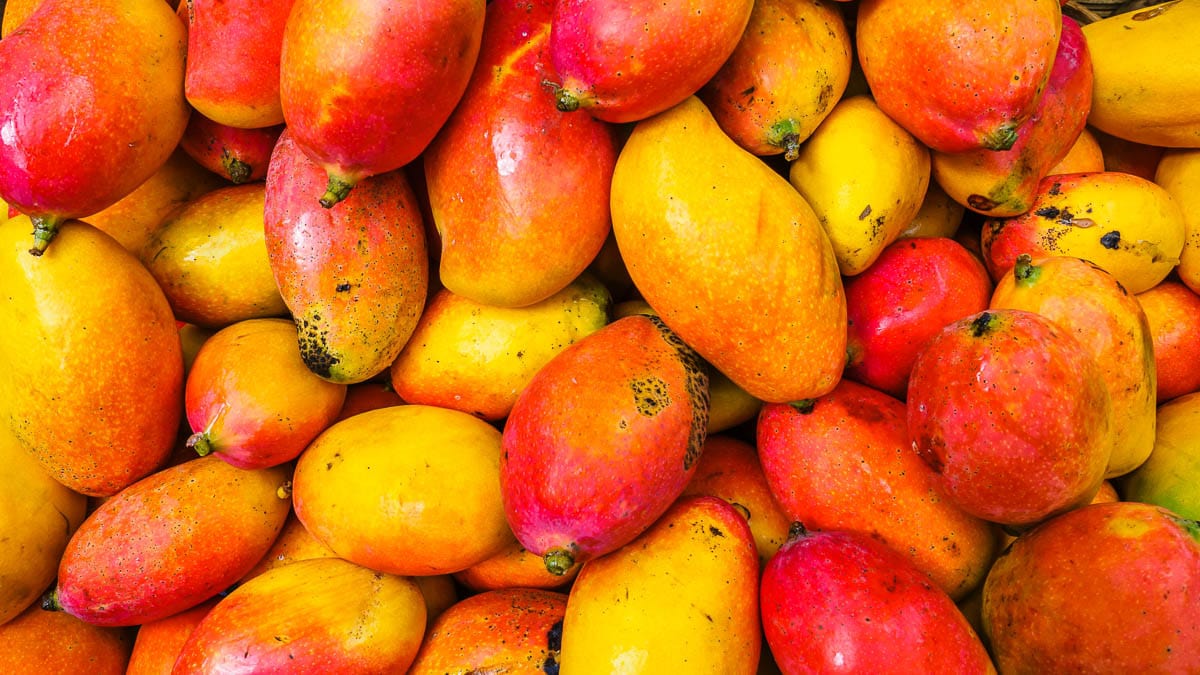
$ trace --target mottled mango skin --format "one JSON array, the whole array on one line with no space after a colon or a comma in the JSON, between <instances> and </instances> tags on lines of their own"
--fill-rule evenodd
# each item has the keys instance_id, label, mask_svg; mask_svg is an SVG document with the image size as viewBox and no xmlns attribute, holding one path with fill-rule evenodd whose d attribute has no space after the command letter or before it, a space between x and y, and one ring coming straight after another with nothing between
<instances>
[{"instance_id":1,"label":"mottled mango skin","mask_svg":"<svg viewBox=\"0 0 1200 675\"><path fill-rule=\"evenodd\" d=\"M174 673L214 672L252 672L405 673L418 650L426 625L426 608L419 588L409 579L382 573L336 558L301 560L266 572L235 589L205 616L186 641L175 664Z\"/></svg>"},{"instance_id":2,"label":"mottled mango skin","mask_svg":"<svg viewBox=\"0 0 1200 675\"><path fill-rule=\"evenodd\" d=\"M391 172L360 183L352 195L332 208L322 208L310 194L325 182L323 170L305 155L287 130L280 136L268 170L264 219L268 257L278 288L296 323L302 358L312 373L336 383L350 384L364 381L385 370L398 355L415 328L425 302L428 285L428 261L421 215L415 196L403 172Z\"/></svg>"},{"instance_id":3,"label":"mottled mango skin","mask_svg":"<svg viewBox=\"0 0 1200 675\"><path fill-rule=\"evenodd\" d=\"M210 455L157 472L103 503L83 524L69 543L59 567L56 601L64 611L95 625L128 626L158 620L189 608L227 589L247 572L269 549L289 513L290 500L278 494L290 476L290 466L246 472Z\"/></svg>"},{"instance_id":4,"label":"mottled mango skin","mask_svg":"<svg viewBox=\"0 0 1200 675\"><path fill-rule=\"evenodd\" d=\"M992 567L983 590L983 625L1001 672L1031 672L1192 673L1200 671L1200 524L1155 506L1130 501L1091 505L1058 517L1019 537Z\"/></svg>"},{"instance_id":5,"label":"mottled mango skin","mask_svg":"<svg viewBox=\"0 0 1200 675\"><path fill-rule=\"evenodd\" d=\"M988 0L885 1L865 0L858 4L856 45L863 71L880 108L932 149L942 152L962 152L979 148L1007 150L1016 139L1015 130L1032 115L1050 73L1061 31L1060 0L1025 0L998 5Z\"/></svg>"},{"instance_id":6,"label":"mottled mango skin","mask_svg":"<svg viewBox=\"0 0 1200 675\"><path fill-rule=\"evenodd\" d=\"M271 153L284 127L280 125L251 129L236 128L215 122L199 114L193 114L180 142L180 148L197 162L216 175L235 184L240 184L265 179Z\"/></svg>"},{"instance_id":7,"label":"mottled mango skin","mask_svg":"<svg viewBox=\"0 0 1200 675\"><path fill-rule=\"evenodd\" d=\"M708 380L696 356L658 318L639 315L620 319L568 347L539 371L518 398L504 428L501 485L507 519L518 540L534 554L559 553L578 563L609 552L633 540L661 515L682 492L693 472L707 432Z\"/></svg>"},{"instance_id":8,"label":"mottled mango skin","mask_svg":"<svg viewBox=\"0 0 1200 675\"><path fill-rule=\"evenodd\" d=\"M504 0L490 3L479 58L464 97L423 155L431 212L441 239L439 278L448 290L481 304L517 308L543 301L575 280L596 256L610 231L608 190L617 155L616 137L611 126L586 116L559 112L543 83L557 78L549 62L550 19L555 3L549 0Z\"/></svg>"},{"instance_id":9,"label":"mottled mango skin","mask_svg":"<svg viewBox=\"0 0 1200 675\"><path fill-rule=\"evenodd\" d=\"M617 123L641 120L668 109L689 97L714 75L735 50L749 20L753 4L752 0L702 0L685 4L649 0L564 0L556 2L550 38L550 58L560 78L556 94L560 109L583 109L600 120Z\"/></svg>"}]
</instances>

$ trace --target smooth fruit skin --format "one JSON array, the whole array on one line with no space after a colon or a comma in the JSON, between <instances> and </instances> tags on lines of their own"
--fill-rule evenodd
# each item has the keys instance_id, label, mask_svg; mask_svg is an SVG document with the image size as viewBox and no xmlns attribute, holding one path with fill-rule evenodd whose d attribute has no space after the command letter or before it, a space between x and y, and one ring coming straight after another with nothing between
<instances>
[{"instance_id":1,"label":"smooth fruit skin","mask_svg":"<svg viewBox=\"0 0 1200 675\"><path fill-rule=\"evenodd\" d=\"M500 478L506 518L518 540L530 551L546 557L549 571L560 574L573 564L613 551L643 533L680 495L693 473L706 435L709 384L694 353L656 317L638 315L619 319L562 351L536 374L519 396L505 424Z\"/></svg>"},{"instance_id":2,"label":"smooth fruit skin","mask_svg":"<svg viewBox=\"0 0 1200 675\"><path fill-rule=\"evenodd\" d=\"M125 675L162 675L171 671L179 655L191 634L202 620L217 603L220 597L215 597L192 608L162 619L139 626Z\"/></svg>"},{"instance_id":3,"label":"smooth fruit skin","mask_svg":"<svg viewBox=\"0 0 1200 675\"><path fill-rule=\"evenodd\" d=\"M501 433L484 421L463 412L423 405L403 405L368 411L343 420L323 432L301 455L296 468L293 492L296 513L309 532L343 558L386 573L408 575L448 574L465 569L498 553L513 541L505 518L498 475L501 458Z\"/></svg>"},{"instance_id":4,"label":"smooth fruit skin","mask_svg":"<svg viewBox=\"0 0 1200 675\"><path fill-rule=\"evenodd\" d=\"M613 227L622 257L639 292L677 334L706 360L751 395L765 401L781 402L820 395L831 390L840 376L845 362L845 299L833 249L813 210L785 179L727 137L698 98L694 97L637 125L620 153L611 188Z\"/></svg>"},{"instance_id":5,"label":"smooth fruit skin","mask_svg":"<svg viewBox=\"0 0 1200 675\"><path fill-rule=\"evenodd\" d=\"M806 532L800 527L764 570L761 586L763 632L777 662L784 673L857 672L886 673L996 673L983 644L949 597L937 587L905 557L864 534L844 531Z\"/></svg>"},{"instance_id":6,"label":"smooth fruit skin","mask_svg":"<svg viewBox=\"0 0 1200 675\"><path fill-rule=\"evenodd\" d=\"M1120 485L1126 500L1159 505L1184 518L1200 521L1200 392L1182 396L1159 406L1153 448L1147 461L1122 479Z\"/></svg>"},{"instance_id":7,"label":"smooth fruit skin","mask_svg":"<svg viewBox=\"0 0 1200 675\"><path fill-rule=\"evenodd\" d=\"M992 568L983 590L983 621L999 670L1006 673L1091 672L1130 673L1190 673L1200 671L1200 525L1159 507L1131 502L1096 504L1060 516L1019 537Z\"/></svg>"},{"instance_id":8,"label":"smooth fruit skin","mask_svg":"<svg viewBox=\"0 0 1200 675\"><path fill-rule=\"evenodd\" d=\"M453 575L455 581L472 591L480 592L511 588L519 588L551 590L561 588L572 582L581 568L580 564L573 565L562 574L555 574L547 570L545 563L541 556L530 552L518 542L514 541L504 550L488 559Z\"/></svg>"},{"instance_id":9,"label":"smooth fruit skin","mask_svg":"<svg viewBox=\"0 0 1200 675\"><path fill-rule=\"evenodd\" d=\"M747 0L703 0L691 3L665 3L654 0L561 0L555 4L549 45L551 62L561 79L555 83L555 97L560 110L584 109L594 117L608 122L621 123L645 119L680 103L712 78L735 50L749 20L754 2Z\"/></svg>"},{"instance_id":10,"label":"smooth fruit skin","mask_svg":"<svg viewBox=\"0 0 1200 675\"><path fill-rule=\"evenodd\" d=\"M293 511L289 514L281 531L271 547L263 557L240 581L242 583L271 569L302 560L327 557L337 557L336 553L308 531Z\"/></svg>"},{"instance_id":11,"label":"smooth fruit skin","mask_svg":"<svg viewBox=\"0 0 1200 675\"><path fill-rule=\"evenodd\" d=\"M486 7L484 0L419 0L397 3L386 0L296 0L286 25L282 43L280 91L284 118L298 145L328 174L327 185L307 193L310 200L320 199L326 209L339 201L361 179L397 169L414 160L426 147L449 116L465 90L479 51Z\"/></svg>"},{"instance_id":12,"label":"smooth fruit skin","mask_svg":"<svg viewBox=\"0 0 1200 675\"><path fill-rule=\"evenodd\" d=\"M845 282L847 309L847 353L846 378L875 388L901 400L906 399L909 376L918 353L928 341L951 322L986 309L992 290L991 280L983 264L956 241L943 237L919 237L898 240L884 250L874 264L863 273Z\"/></svg>"},{"instance_id":13,"label":"smooth fruit skin","mask_svg":"<svg viewBox=\"0 0 1200 675\"><path fill-rule=\"evenodd\" d=\"M1011 270L1019 254L1026 253L1036 257L1062 255L1090 260L1112 274L1129 293L1137 294L1155 286L1167 276L1180 260L1187 232L1184 211L1167 190L1148 180L1123 172L1106 171L1098 173L1055 175L1042 178L1036 197L1028 212L1011 218L986 220L982 228L980 241L983 258L993 279L997 281Z\"/></svg>"},{"instance_id":14,"label":"smooth fruit skin","mask_svg":"<svg viewBox=\"0 0 1200 675\"><path fill-rule=\"evenodd\" d=\"M490 3L479 58L463 99L422 156L433 220L442 238L439 276L446 289L484 305L521 308L547 299L576 279L596 256L610 230L608 193L618 148L613 128L586 115L572 115L558 111L543 82L557 78L549 62L550 19L555 3L548 0L505 0Z\"/></svg>"},{"instance_id":15,"label":"smooth fruit skin","mask_svg":"<svg viewBox=\"0 0 1200 675\"><path fill-rule=\"evenodd\" d=\"M139 258L163 288L177 320L216 329L247 319L286 316L288 309L277 288L267 253L263 224L265 188L262 182L219 188L184 205L167 218L147 241Z\"/></svg>"},{"instance_id":16,"label":"smooth fruit skin","mask_svg":"<svg viewBox=\"0 0 1200 675\"><path fill-rule=\"evenodd\" d=\"M429 275L422 219L415 195L402 172L391 172L362 182L352 196L334 208L323 208L309 197L325 177L321 169L304 155L288 129L280 136L268 170L264 216L268 256L279 291L297 323L301 354L312 373L341 385L362 382L382 372L393 362L413 332L425 303Z\"/></svg>"},{"instance_id":17,"label":"smooth fruit skin","mask_svg":"<svg viewBox=\"0 0 1200 675\"><path fill-rule=\"evenodd\" d=\"M880 108L933 150L944 152L963 152L975 149L1008 150L1015 141L1017 128L1032 115L1050 72L1061 32L1061 12L1058 0L1023 0L998 6L988 0L919 0L911 1L864 0L858 4L856 44L862 69Z\"/></svg>"},{"instance_id":18,"label":"smooth fruit skin","mask_svg":"<svg viewBox=\"0 0 1200 675\"><path fill-rule=\"evenodd\" d=\"M1095 54L1094 65L1096 83L1089 123L1098 129L1118 137L1150 146L1200 148L1200 83L1195 76L1200 64L1200 56L1189 38L1200 26L1200 4L1192 0L1179 0L1117 14L1086 25L1084 33Z\"/></svg>"},{"instance_id":19,"label":"smooth fruit skin","mask_svg":"<svg viewBox=\"0 0 1200 675\"><path fill-rule=\"evenodd\" d=\"M1157 402L1162 403L1192 392L1200 391L1200 361L1194 358L1194 346L1200 343L1200 296L1178 281L1168 279L1136 296L1147 318L1152 339L1157 381Z\"/></svg>"},{"instance_id":20,"label":"smooth fruit skin","mask_svg":"<svg viewBox=\"0 0 1200 675\"><path fill-rule=\"evenodd\" d=\"M38 259L24 254L31 225L29 218L20 215L0 225L0 275L5 289L0 295L0 323L6 330L0 345L0 362L7 364L0 376L0 412L2 419L58 482L89 496L110 496L159 467L166 459L175 442L182 409L183 361L179 335L168 302L151 274L115 240L85 223L70 221L61 226L56 248Z\"/></svg>"},{"instance_id":21,"label":"smooth fruit skin","mask_svg":"<svg viewBox=\"0 0 1200 675\"><path fill-rule=\"evenodd\" d=\"M194 434L188 438L187 444L203 456L210 452L240 469L256 469L279 465L294 459L337 418L345 399L346 386L326 381L311 373L300 358L292 322L285 319L250 319L226 327L207 340L201 348L189 374L185 390L185 407L189 425Z\"/></svg>"},{"instance_id":22,"label":"smooth fruit skin","mask_svg":"<svg viewBox=\"0 0 1200 675\"><path fill-rule=\"evenodd\" d=\"M1179 205L1184 217L1184 244L1175 270L1180 280L1194 292L1200 293L1200 190L1196 190L1200 182L1200 149L1172 149L1164 152L1156 167L1153 177L1154 182L1166 190Z\"/></svg>"},{"instance_id":23,"label":"smooth fruit skin","mask_svg":"<svg viewBox=\"0 0 1200 675\"><path fill-rule=\"evenodd\" d=\"M829 114L846 89L852 64L852 40L840 10L835 4L818 0L757 0L738 45L716 74L698 93L725 132L743 148L757 155L785 154L786 160L793 160L799 147Z\"/></svg>"},{"instance_id":24,"label":"smooth fruit skin","mask_svg":"<svg viewBox=\"0 0 1200 675\"><path fill-rule=\"evenodd\" d=\"M40 255L63 220L93 214L115 203L150 177L170 156L183 133L189 112L182 89L186 43L185 27L167 3L138 0L101 0L82 4L64 0L46 0L0 44L0 90L7 93L0 103L0 124L5 130L0 149L0 196L39 224L32 252Z\"/></svg>"},{"instance_id":25,"label":"smooth fruit skin","mask_svg":"<svg viewBox=\"0 0 1200 675\"><path fill-rule=\"evenodd\" d=\"M85 673L91 675L125 675L133 643L133 636L129 631L92 625L64 613L46 611L34 604L14 619L0 626L0 671L7 673Z\"/></svg>"},{"instance_id":26,"label":"smooth fruit skin","mask_svg":"<svg viewBox=\"0 0 1200 675\"><path fill-rule=\"evenodd\" d=\"M599 282L587 274L541 302L520 309L484 305L444 289L435 294L423 312L414 333L388 371L393 388L406 402L439 406L467 412L488 420L500 420L508 415L521 391L541 368L565 348L606 325L611 296Z\"/></svg>"},{"instance_id":27,"label":"smooth fruit skin","mask_svg":"<svg viewBox=\"0 0 1200 675\"><path fill-rule=\"evenodd\" d=\"M53 581L60 559L70 537L82 522L86 513L87 499L59 484L15 438L7 428L0 427L0 465L5 469L0 474L0 626L11 620L32 604Z\"/></svg>"},{"instance_id":28,"label":"smooth fruit skin","mask_svg":"<svg viewBox=\"0 0 1200 675\"><path fill-rule=\"evenodd\" d=\"M410 675L441 675L445 673L527 672L531 673L556 672L562 633L562 622L567 603L567 594L535 589L514 588L479 593L450 606L428 629L425 638L409 672Z\"/></svg>"},{"instance_id":29,"label":"smooth fruit skin","mask_svg":"<svg viewBox=\"0 0 1200 675\"><path fill-rule=\"evenodd\" d=\"M907 404L907 424L914 451L935 471L938 491L965 511L980 518L1015 527L1029 526L1052 516L1088 503L1099 488L1112 450L1111 405L1103 376L1093 358L1067 330L1041 315L1017 309L988 310L951 323L929 343L917 358L910 380Z\"/></svg>"},{"instance_id":30,"label":"smooth fruit skin","mask_svg":"<svg viewBox=\"0 0 1200 675\"><path fill-rule=\"evenodd\" d=\"M127 488L98 507L72 537L60 563L55 601L66 612L95 625L130 626L157 620L190 608L230 587L265 554L283 526L291 502L278 494L290 475L287 467L249 471L238 469L215 457L204 457L162 470Z\"/></svg>"},{"instance_id":31,"label":"smooth fruit skin","mask_svg":"<svg viewBox=\"0 0 1200 675\"><path fill-rule=\"evenodd\" d=\"M1068 152L1085 127L1091 102L1093 80L1090 53L1079 25L1069 17L1063 17L1061 36L1054 61L1044 90L1031 117L1017 129L1017 139L1010 149L1003 151L979 149L956 153L932 153L932 169L935 180L958 202L976 212L998 217L1018 215L1028 210L1037 194L1039 182Z\"/></svg>"},{"instance_id":32,"label":"smooth fruit skin","mask_svg":"<svg viewBox=\"0 0 1200 675\"><path fill-rule=\"evenodd\" d=\"M426 608L420 591L410 579L376 572L335 557L295 562L269 571L236 588L208 613L192 633L173 667L172 674L241 672L404 673L412 663L426 628Z\"/></svg>"},{"instance_id":33,"label":"smooth fruit skin","mask_svg":"<svg viewBox=\"0 0 1200 675\"><path fill-rule=\"evenodd\" d=\"M1045 175L1053 175L1102 171L1105 169L1103 153L1094 133L1085 126L1076 139L1064 157L1047 171Z\"/></svg>"},{"instance_id":34,"label":"smooth fruit skin","mask_svg":"<svg viewBox=\"0 0 1200 675\"><path fill-rule=\"evenodd\" d=\"M988 307L1020 309L1036 313L1048 318L1076 337L1080 345L1098 365L1103 376L1112 406L1113 448L1104 477L1111 478L1128 473L1146 460L1154 446L1157 381L1153 341L1148 320L1136 297L1128 293L1109 273L1082 259L1059 256L1036 258L1021 256L1011 273L999 280Z\"/></svg>"},{"instance_id":35,"label":"smooth fruit skin","mask_svg":"<svg viewBox=\"0 0 1200 675\"><path fill-rule=\"evenodd\" d=\"M196 161L218 176L236 185L265 179L271 154L284 127L280 125L251 129L242 129L220 124L196 113L191 118L180 142L180 148Z\"/></svg>"},{"instance_id":36,"label":"smooth fruit skin","mask_svg":"<svg viewBox=\"0 0 1200 675\"><path fill-rule=\"evenodd\" d=\"M960 599L981 583L997 549L998 536L992 525L964 511L938 493L936 475L912 450L907 434L905 403L867 387L845 379L830 393L814 400L765 406L757 422L757 445L767 483L790 522L801 521L811 530L851 530L868 534L905 556L953 599Z\"/></svg>"},{"instance_id":37,"label":"smooth fruit skin","mask_svg":"<svg viewBox=\"0 0 1200 675\"><path fill-rule=\"evenodd\" d=\"M742 514L722 499L710 496L693 496L679 499L652 527L628 545L585 564L570 591L563 623L560 669L564 673L700 673L755 674L762 647L758 602L759 562L749 527Z\"/></svg>"},{"instance_id":38,"label":"smooth fruit skin","mask_svg":"<svg viewBox=\"0 0 1200 675\"><path fill-rule=\"evenodd\" d=\"M203 116L222 124L240 128L260 128L282 124L284 119L280 96L280 62L284 27L293 5L293 0L281 0L265 3L248 0L186 0L188 29L185 93L190 104Z\"/></svg>"}]
</instances>

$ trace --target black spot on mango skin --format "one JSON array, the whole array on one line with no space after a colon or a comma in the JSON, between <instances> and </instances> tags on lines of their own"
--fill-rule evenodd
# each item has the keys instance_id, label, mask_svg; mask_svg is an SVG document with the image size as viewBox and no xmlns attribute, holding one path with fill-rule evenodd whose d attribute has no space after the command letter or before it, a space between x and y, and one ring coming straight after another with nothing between
<instances>
[{"instance_id":1,"label":"black spot on mango skin","mask_svg":"<svg viewBox=\"0 0 1200 675\"><path fill-rule=\"evenodd\" d=\"M320 377L329 378L333 369L341 360L329 350L327 340L327 333L315 317L311 321L304 318L297 318L298 342L299 350L303 361L309 370Z\"/></svg>"},{"instance_id":2,"label":"black spot on mango skin","mask_svg":"<svg viewBox=\"0 0 1200 675\"><path fill-rule=\"evenodd\" d=\"M692 419L689 431L689 439L687 451L684 460L684 470L689 470L699 458L706 438L709 414L709 378L702 358L657 316L647 315L646 318L652 322L666 342L675 348L677 355L687 374L685 389L692 404Z\"/></svg>"},{"instance_id":3,"label":"black spot on mango skin","mask_svg":"<svg viewBox=\"0 0 1200 675\"><path fill-rule=\"evenodd\" d=\"M1101 245L1107 249L1114 250L1118 248L1121 242L1121 237L1120 232L1114 230L1103 235L1100 240Z\"/></svg>"},{"instance_id":4,"label":"black spot on mango skin","mask_svg":"<svg viewBox=\"0 0 1200 675\"><path fill-rule=\"evenodd\" d=\"M653 376L630 381L630 385L634 398L635 408L639 414L648 417L653 417L670 405L671 399L666 383L660 378Z\"/></svg>"}]
</instances>

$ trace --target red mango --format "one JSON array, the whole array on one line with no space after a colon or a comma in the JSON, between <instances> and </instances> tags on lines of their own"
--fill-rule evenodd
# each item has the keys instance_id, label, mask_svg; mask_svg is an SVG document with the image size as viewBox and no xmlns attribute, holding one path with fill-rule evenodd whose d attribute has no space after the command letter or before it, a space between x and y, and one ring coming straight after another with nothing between
<instances>
[{"instance_id":1,"label":"red mango","mask_svg":"<svg viewBox=\"0 0 1200 675\"><path fill-rule=\"evenodd\" d=\"M180 142L180 148L198 163L210 171L235 184L240 184L265 178L270 156L283 130L282 125L251 129L236 128L216 122L196 112L191 118Z\"/></svg>"}]
</instances>

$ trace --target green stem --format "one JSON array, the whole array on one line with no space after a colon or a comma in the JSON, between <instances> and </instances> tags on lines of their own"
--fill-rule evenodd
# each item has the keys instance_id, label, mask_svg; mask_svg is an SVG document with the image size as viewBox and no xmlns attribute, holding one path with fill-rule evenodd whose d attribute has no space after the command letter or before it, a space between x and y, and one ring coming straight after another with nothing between
<instances>
[{"instance_id":1,"label":"green stem","mask_svg":"<svg viewBox=\"0 0 1200 675\"><path fill-rule=\"evenodd\" d=\"M1005 122L991 132L985 135L981 140L982 147L995 151L1005 151L1010 150L1015 143L1018 137L1017 132L1018 125L1012 122Z\"/></svg>"},{"instance_id":2,"label":"green stem","mask_svg":"<svg viewBox=\"0 0 1200 675\"><path fill-rule=\"evenodd\" d=\"M550 573L556 576L561 576L567 572L575 563L574 557L567 549L561 548L555 548L548 551L543 557L546 568Z\"/></svg>"},{"instance_id":3,"label":"green stem","mask_svg":"<svg viewBox=\"0 0 1200 675\"><path fill-rule=\"evenodd\" d=\"M354 183L337 176L330 174L328 178L327 188L324 194L320 199L320 204L325 208L331 208L346 198L354 186Z\"/></svg>"},{"instance_id":4,"label":"green stem","mask_svg":"<svg viewBox=\"0 0 1200 675\"><path fill-rule=\"evenodd\" d=\"M1023 253L1018 256L1013 269L1014 278L1016 283L1025 286L1029 286L1036 282L1040 274L1040 268L1033 264L1031 255L1027 253Z\"/></svg>"},{"instance_id":5,"label":"green stem","mask_svg":"<svg viewBox=\"0 0 1200 675\"><path fill-rule=\"evenodd\" d=\"M236 158L225 152L222 156L222 165L232 183L239 185L248 181L252 173L252 167L248 164Z\"/></svg>"},{"instance_id":6,"label":"green stem","mask_svg":"<svg viewBox=\"0 0 1200 675\"><path fill-rule=\"evenodd\" d=\"M57 588L55 588L43 595L40 602L41 609L48 611L63 611L63 608L58 600Z\"/></svg>"},{"instance_id":7,"label":"green stem","mask_svg":"<svg viewBox=\"0 0 1200 675\"><path fill-rule=\"evenodd\" d=\"M211 442L206 432L197 432L188 437L186 441L186 447L193 449L199 456L204 457L211 453L213 449Z\"/></svg>"},{"instance_id":8,"label":"green stem","mask_svg":"<svg viewBox=\"0 0 1200 675\"><path fill-rule=\"evenodd\" d=\"M29 252L31 255L40 256L44 253L51 241L57 233L59 225L63 222L63 218L59 216L43 215L31 216L34 227L33 233L34 241L33 245Z\"/></svg>"}]
</instances>

